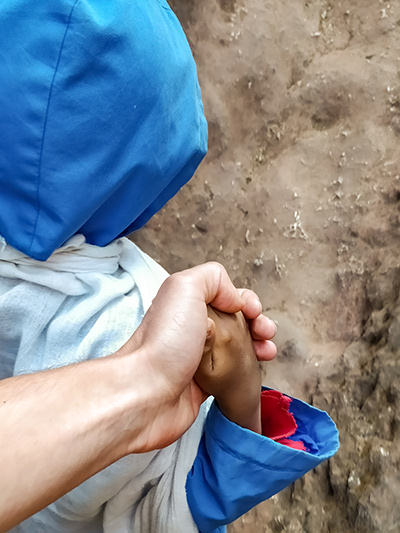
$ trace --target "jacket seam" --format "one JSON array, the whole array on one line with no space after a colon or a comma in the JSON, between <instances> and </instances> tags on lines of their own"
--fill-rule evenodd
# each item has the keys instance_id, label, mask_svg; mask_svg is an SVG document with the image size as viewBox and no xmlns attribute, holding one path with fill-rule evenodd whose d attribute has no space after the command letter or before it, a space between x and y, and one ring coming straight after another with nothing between
<instances>
[{"instance_id":1,"label":"jacket seam","mask_svg":"<svg viewBox=\"0 0 400 533\"><path fill-rule=\"evenodd\" d=\"M45 137L46 135L50 104L55 80L61 60L61 58L67 34L70 27L73 12L79 0L75 0L71 8L67 21L64 33L53 74L50 85L46 106L39 152L39 156L36 191L36 215L32 233L31 241L29 247L29 251L31 251L33 246L41 211L40 192L41 179L42 163Z\"/></svg>"}]
</instances>

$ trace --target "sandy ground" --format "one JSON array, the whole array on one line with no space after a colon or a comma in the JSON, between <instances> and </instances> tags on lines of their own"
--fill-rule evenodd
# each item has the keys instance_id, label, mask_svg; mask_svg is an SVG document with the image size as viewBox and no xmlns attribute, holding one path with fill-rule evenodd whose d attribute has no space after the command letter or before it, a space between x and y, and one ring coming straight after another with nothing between
<instances>
[{"instance_id":1,"label":"sandy ground","mask_svg":"<svg viewBox=\"0 0 400 533\"><path fill-rule=\"evenodd\" d=\"M279 323L279 358L265 368L264 383L301 397L329 411L338 423L342 444L340 454L289 489L261 505L231 526L231 532L338 532L400 532L400 511L396 501L400 488L399 472L400 276L400 2L373 0L332 1L268 0L175 0L172 4L186 29L196 58L210 130L209 154L193 180L133 239L172 272L214 258L225 265L237 285L251 287L261 296L265 311Z\"/></svg>"}]
</instances>

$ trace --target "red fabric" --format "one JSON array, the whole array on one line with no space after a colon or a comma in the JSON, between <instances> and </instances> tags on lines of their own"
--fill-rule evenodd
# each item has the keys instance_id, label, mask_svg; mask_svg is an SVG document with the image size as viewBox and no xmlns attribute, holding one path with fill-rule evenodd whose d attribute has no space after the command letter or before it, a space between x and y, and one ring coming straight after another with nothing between
<instances>
[{"instance_id":1,"label":"red fabric","mask_svg":"<svg viewBox=\"0 0 400 533\"><path fill-rule=\"evenodd\" d=\"M263 436L270 438L275 441L295 449L306 451L306 447L302 441L295 441L288 439L297 431L297 424L293 415L289 410L291 399L279 392L274 390L264 390L261 394L261 409L262 431Z\"/></svg>"},{"instance_id":2,"label":"red fabric","mask_svg":"<svg viewBox=\"0 0 400 533\"><path fill-rule=\"evenodd\" d=\"M295 449L306 451L306 448L303 442L301 441L296 441L285 438L277 440L279 443Z\"/></svg>"}]
</instances>

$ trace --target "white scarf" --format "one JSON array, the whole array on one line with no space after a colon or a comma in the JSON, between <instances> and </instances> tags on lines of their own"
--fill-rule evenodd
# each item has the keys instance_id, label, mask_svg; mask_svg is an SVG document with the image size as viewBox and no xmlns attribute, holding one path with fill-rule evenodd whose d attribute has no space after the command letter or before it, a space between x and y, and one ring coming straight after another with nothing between
<instances>
[{"instance_id":1,"label":"white scarf","mask_svg":"<svg viewBox=\"0 0 400 533\"><path fill-rule=\"evenodd\" d=\"M103 248L87 244L82 235L76 235L45 262L35 261L0 240L0 379L13 375L33 372L110 354L124 344L138 326L167 274L162 268L126 238L120 239ZM91 478L59 500L13 529L13 533L155 533L190 533L198 531L192 519L186 500L185 486L186 478L195 458L209 404L202 405L198 419L181 439L163 450L143 454L127 456Z\"/></svg>"}]
</instances>

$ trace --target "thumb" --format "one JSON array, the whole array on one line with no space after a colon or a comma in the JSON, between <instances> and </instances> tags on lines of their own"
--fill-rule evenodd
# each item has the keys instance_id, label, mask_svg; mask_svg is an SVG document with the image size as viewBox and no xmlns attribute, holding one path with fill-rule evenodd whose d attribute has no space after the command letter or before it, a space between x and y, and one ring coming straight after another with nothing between
<instances>
[{"instance_id":1,"label":"thumb","mask_svg":"<svg viewBox=\"0 0 400 533\"><path fill-rule=\"evenodd\" d=\"M197 292L198 297L207 304L211 304L214 308L227 313L236 313L242 309L244 302L241 294L232 283L227 272L221 264L214 262L209 262L178 273L178 276L183 276L188 281L190 286Z\"/></svg>"},{"instance_id":2,"label":"thumb","mask_svg":"<svg viewBox=\"0 0 400 533\"><path fill-rule=\"evenodd\" d=\"M207 321L207 329L206 340L205 345L208 347L213 347L213 346L215 342L215 336L216 328L214 320L208 316Z\"/></svg>"}]
</instances>

